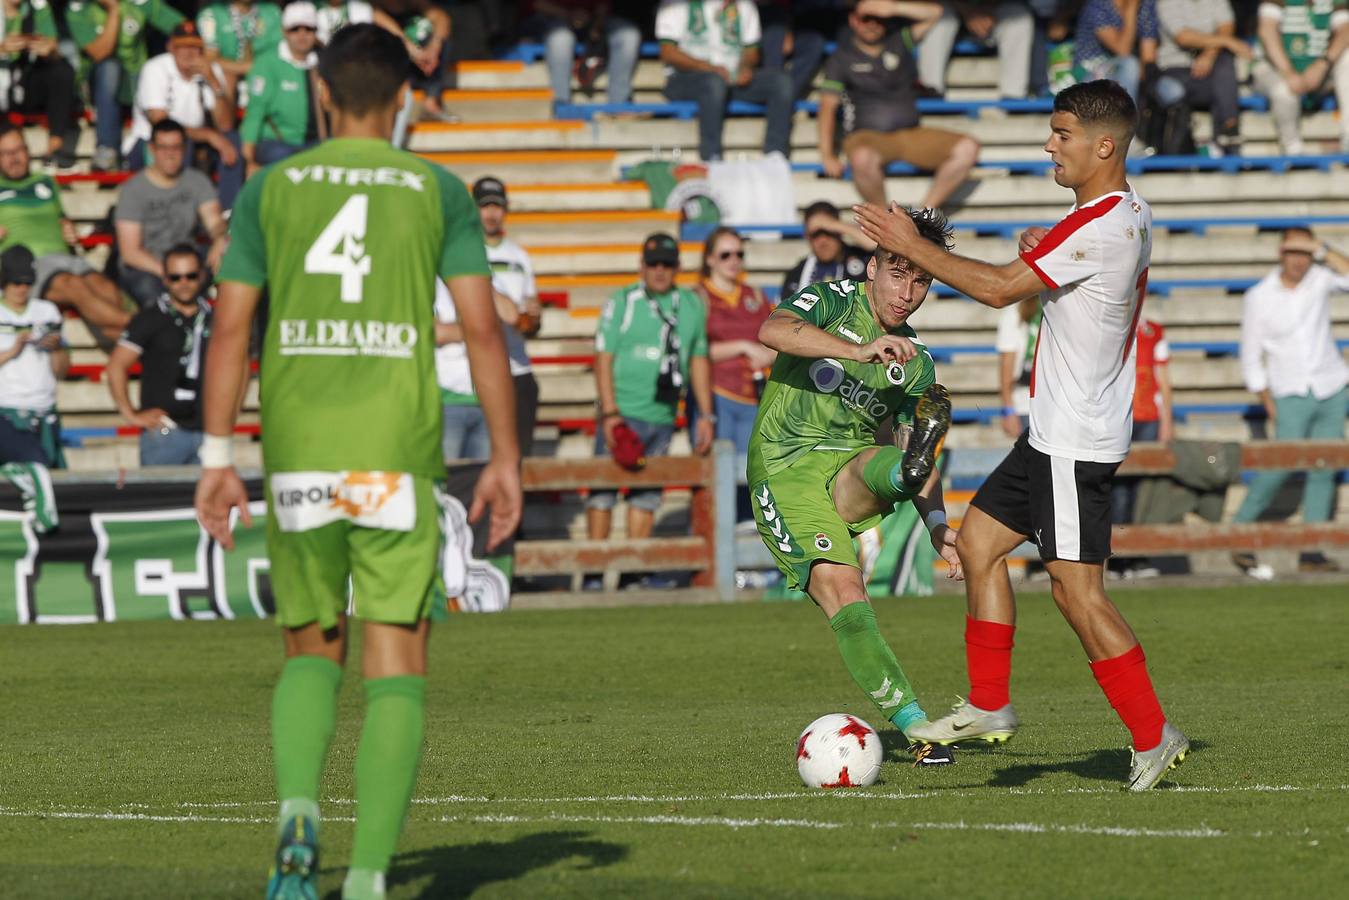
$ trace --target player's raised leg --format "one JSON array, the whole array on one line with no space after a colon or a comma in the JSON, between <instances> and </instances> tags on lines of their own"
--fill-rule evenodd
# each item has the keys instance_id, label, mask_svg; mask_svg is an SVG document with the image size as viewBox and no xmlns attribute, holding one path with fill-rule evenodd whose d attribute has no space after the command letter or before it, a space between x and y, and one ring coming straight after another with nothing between
<instances>
[{"instance_id":1,"label":"player's raised leg","mask_svg":"<svg viewBox=\"0 0 1349 900\"><path fill-rule=\"evenodd\" d=\"M1131 734L1133 754L1129 783L1129 790L1140 791L1153 787L1168 771L1183 761L1189 750L1189 742L1181 732L1167 722L1149 675L1143 650L1131 628L1104 590L1104 563L1057 560L1046 563L1056 604L1078 636L1088 656L1093 674L1107 698Z\"/></svg>"}]
</instances>

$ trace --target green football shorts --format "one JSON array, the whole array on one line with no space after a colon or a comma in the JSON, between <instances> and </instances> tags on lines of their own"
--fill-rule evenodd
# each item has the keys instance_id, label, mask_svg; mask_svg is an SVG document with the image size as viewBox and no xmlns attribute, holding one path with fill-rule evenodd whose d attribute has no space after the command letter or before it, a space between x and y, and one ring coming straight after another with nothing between
<instances>
[{"instance_id":1,"label":"green football shorts","mask_svg":"<svg viewBox=\"0 0 1349 900\"><path fill-rule=\"evenodd\" d=\"M851 460L869 447L846 450L812 450L785 470L750 485L751 503L760 535L786 578L789 589L807 589L813 563L823 560L860 568L852 538L880 523L882 516L876 515L859 522L845 523L835 508L832 494L835 477Z\"/></svg>"},{"instance_id":2,"label":"green football shorts","mask_svg":"<svg viewBox=\"0 0 1349 900\"><path fill-rule=\"evenodd\" d=\"M429 616L433 604L444 596L440 572L444 537L438 483L429 477L394 473L293 472L272 474L265 482L268 506L267 539L271 583L279 624L292 629L317 622L324 630L335 626L348 611L360 619L389 624L413 624Z\"/></svg>"}]
</instances>

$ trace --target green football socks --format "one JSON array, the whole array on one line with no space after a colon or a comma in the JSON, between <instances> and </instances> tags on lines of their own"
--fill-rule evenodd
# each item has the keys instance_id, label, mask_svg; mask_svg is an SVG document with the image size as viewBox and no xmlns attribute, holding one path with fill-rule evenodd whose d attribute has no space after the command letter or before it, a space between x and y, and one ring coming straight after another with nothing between
<instances>
[{"instance_id":1,"label":"green football socks","mask_svg":"<svg viewBox=\"0 0 1349 900\"><path fill-rule=\"evenodd\" d=\"M287 659L273 694L272 723L274 762L282 822L296 815L312 816L317 821L319 786L327 751L334 732L338 691L342 674L341 665L321 656L305 655Z\"/></svg>"},{"instance_id":2,"label":"green football socks","mask_svg":"<svg viewBox=\"0 0 1349 900\"><path fill-rule=\"evenodd\" d=\"M912 499L914 492L903 485L901 474L901 468L904 452L897 447L887 446L882 448L867 461L863 468L862 479L867 488L878 498L890 504Z\"/></svg>"},{"instance_id":3,"label":"green football socks","mask_svg":"<svg viewBox=\"0 0 1349 900\"><path fill-rule=\"evenodd\" d=\"M875 613L868 602L855 602L843 607L830 621L844 662L857 685L864 691L883 715L904 732L917 722L926 720L926 716L917 702L915 693L893 652L878 629Z\"/></svg>"},{"instance_id":4,"label":"green football socks","mask_svg":"<svg viewBox=\"0 0 1349 900\"><path fill-rule=\"evenodd\" d=\"M367 707L356 763L357 819L351 865L352 869L382 873L388 868L411 801L422 750L426 682L424 676L408 675L365 680Z\"/></svg>"}]
</instances>

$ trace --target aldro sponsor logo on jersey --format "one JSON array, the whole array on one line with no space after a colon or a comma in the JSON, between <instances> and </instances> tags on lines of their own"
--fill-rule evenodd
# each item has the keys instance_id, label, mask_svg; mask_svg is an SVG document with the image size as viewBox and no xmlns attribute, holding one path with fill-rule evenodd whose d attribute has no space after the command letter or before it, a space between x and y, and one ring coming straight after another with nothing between
<instances>
[{"instance_id":1,"label":"aldro sponsor logo on jersey","mask_svg":"<svg viewBox=\"0 0 1349 900\"><path fill-rule=\"evenodd\" d=\"M411 358L419 337L416 327L410 323L331 319L306 320L302 319L284 319L279 322L280 355L377 356L400 358Z\"/></svg>"},{"instance_id":2,"label":"aldro sponsor logo on jersey","mask_svg":"<svg viewBox=\"0 0 1349 900\"><path fill-rule=\"evenodd\" d=\"M879 422L890 412L889 407L878 398L879 389L867 385L859 379L849 376L840 362L832 358L824 358L815 361L809 368L808 373L816 388L823 394L838 394L844 405ZM894 383L896 377L887 369L887 378ZM902 367L899 379L902 383Z\"/></svg>"}]
</instances>

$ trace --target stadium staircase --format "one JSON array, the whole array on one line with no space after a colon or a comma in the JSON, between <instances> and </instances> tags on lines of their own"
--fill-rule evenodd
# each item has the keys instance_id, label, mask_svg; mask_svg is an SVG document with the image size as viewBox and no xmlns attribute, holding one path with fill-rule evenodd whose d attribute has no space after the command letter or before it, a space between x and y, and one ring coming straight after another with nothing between
<instances>
[{"instance_id":1,"label":"stadium staircase","mask_svg":"<svg viewBox=\"0 0 1349 900\"><path fill-rule=\"evenodd\" d=\"M641 239L652 230L680 231L679 214L651 208L645 184L624 177L627 167L654 158L696 160L697 133L691 111L662 97L663 72L648 46L636 72L634 103L619 107L583 101L553 110L545 68L529 44L510 59L464 63L444 101L463 121L420 124L413 132L409 148L470 181L488 173L507 181L511 200L509 234L532 253L545 310L540 336L529 343L541 389L538 453L578 457L590 455L594 425L593 336L601 303L614 288L633 281ZM1153 205L1156 226L1147 313L1165 323L1175 356L1171 366L1181 436L1247 440L1258 411L1243 386L1236 354L1243 291L1277 264L1277 229L1291 222L1310 222L1330 241L1349 248L1349 157L1338 155L1336 111L1329 107L1304 118L1304 135L1324 156L1281 158L1262 98L1247 97L1242 107L1243 158L1165 157L1131 160L1132 182ZM924 123L969 133L982 141L982 161L953 209L959 252L996 261L1012 258L1021 228L1056 221L1072 201L1045 171L1045 101L1001 102L996 99L996 59L968 54L952 59L948 100L925 102ZM914 323L941 362L941 378L954 391L958 421L951 447L1002 447L994 340L998 314L940 286ZM101 382L103 360L81 322L72 319L65 332L74 349L76 379L62 385L60 397L72 466L82 468L135 467L135 430L123 427ZM813 98L798 105L791 138L796 206L825 198L844 208L857 200L851 182L820 177ZM784 272L807 251L799 220L747 230L749 279L775 298ZM62 177L66 207L98 256L109 238L93 233L115 200L117 177ZM724 130L727 156L757 155L765 125L752 106L733 110ZM903 166L893 166L886 183L890 198L909 204L919 201L928 179ZM700 265L701 233L689 227L680 240L685 284ZM256 389L252 390L241 427L244 459L256 459ZM1349 345L1349 294L1334 298L1335 337ZM1209 139L1209 117L1195 116L1196 138ZM85 158L92 152L92 133L85 129L79 149Z\"/></svg>"}]
</instances>

